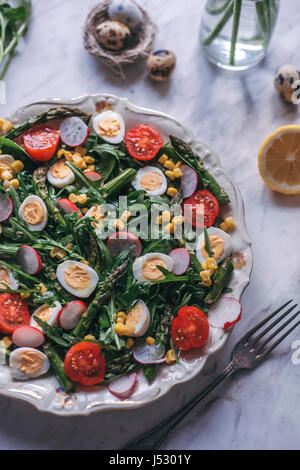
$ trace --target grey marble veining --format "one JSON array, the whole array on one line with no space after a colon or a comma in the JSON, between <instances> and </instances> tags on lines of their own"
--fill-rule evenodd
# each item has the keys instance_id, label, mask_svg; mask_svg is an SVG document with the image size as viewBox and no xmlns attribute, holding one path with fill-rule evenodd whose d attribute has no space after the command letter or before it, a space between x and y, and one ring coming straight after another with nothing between
<instances>
[{"instance_id":1,"label":"grey marble veining","mask_svg":"<svg viewBox=\"0 0 300 470\"><path fill-rule=\"evenodd\" d=\"M243 319L236 327L226 347L215 357L210 358L202 374L190 382L179 387L162 400L143 409L120 412L107 412L84 418L61 418L39 413L28 405L0 397L0 449L117 449L179 408L220 371L229 359L232 346L242 333L282 299L293 297L300 302L299 251L300 226L299 217L300 196L287 197L272 193L264 186L257 169L257 153L260 145L268 134L281 125L300 123L298 108L282 102L273 89L274 70L285 63L299 65L300 58L298 49L300 5L293 0L283 0L278 23L266 60L257 67L243 74L230 74L219 71L208 64L202 54L198 41L198 32L204 0L163 0L139 1L146 7L158 26L156 46L173 48L177 56L177 66L170 83L154 84L146 76L144 63L130 69L125 82L114 76L85 51L82 42L82 27L88 10L98 2L94 0L33 0L33 19L27 36L12 64L6 77L7 89L7 105L1 107L0 114L4 115L27 102L47 97L74 97L86 93L109 92L128 97L135 103L167 112L190 126L195 134L213 147L220 156L223 165L236 179L244 197L248 230L253 242L254 268L251 282L243 297ZM300 338L299 329L260 367L250 373L241 373L216 391L202 405L193 418L179 428L166 445L168 449L300 449L300 367L291 363L291 341Z\"/></svg>"}]
</instances>

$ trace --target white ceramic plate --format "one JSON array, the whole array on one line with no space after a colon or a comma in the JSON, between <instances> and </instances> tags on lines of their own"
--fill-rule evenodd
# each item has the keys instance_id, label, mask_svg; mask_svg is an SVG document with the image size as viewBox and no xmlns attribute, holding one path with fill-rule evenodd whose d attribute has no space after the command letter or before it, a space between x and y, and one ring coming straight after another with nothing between
<instances>
[{"instance_id":1,"label":"white ceramic plate","mask_svg":"<svg viewBox=\"0 0 300 470\"><path fill-rule=\"evenodd\" d=\"M215 329L210 336L210 340L204 348L187 353L181 355L181 364L171 366L163 365L153 383L149 386L141 371L138 375L138 385L134 394L127 400L121 401L111 395L105 386L99 386L89 390L81 388L74 394L66 395L54 375L50 374L37 379L26 382L19 382L11 379L9 367L0 365L0 394L29 402L40 410L63 416L84 415L110 409L125 409L139 407L154 401L168 393L173 386L190 380L202 370L208 357L222 348L231 332L221 333ZM154 126L163 137L167 140L170 134L177 136L190 144L203 160L206 166L228 193L232 203L226 207L226 215L231 213L238 226L232 233L232 239L234 250L234 261L236 268L230 284L233 291L230 295L240 300L242 294L249 282L252 266L251 242L247 233L245 224L244 207L240 192L234 180L221 168L219 158L206 144L196 139L188 128L171 117L165 114L136 106L126 99L110 95L102 94L100 95L89 95L74 99L66 100L57 98L36 102L23 107L12 114L9 118L15 124L19 124L52 106L59 105L73 105L90 114L100 110L103 103L109 103L111 107L122 115L125 121L127 130L140 123L147 123Z\"/></svg>"}]
</instances>

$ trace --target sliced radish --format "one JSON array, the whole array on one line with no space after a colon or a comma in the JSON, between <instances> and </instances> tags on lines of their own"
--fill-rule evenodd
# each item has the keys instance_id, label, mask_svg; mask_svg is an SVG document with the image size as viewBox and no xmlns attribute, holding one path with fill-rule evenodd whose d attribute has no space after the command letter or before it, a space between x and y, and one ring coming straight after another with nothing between
<instances>
[{"instance_id":1,"label":"sliced radish","mask_svg":"<svg viewBox=\"0 0 300 470\"><path fill-rule=\"evenodd\" d=\"M137 374L138 373L134 372L132 373L115 380L108 385L108 390L115 396L120 399L122 399L129 398L132 394L134 390L137 380Z\"/></svg>"},{"instance_id":2,"label":"sliced radish","mask_svg":"<svg viewBox=\"0 0 300 470\"><path fill-rule=\"evenodd\" d=\"M211 326L221 328L225 330L233 325L238 322L241 318L242 310L241 305L238 300L232 297L222 297L219 301L212 306L207 315L208 322Z\"/></svg>"},{"instance_id":3,"label":"sliced radish","mask_svg":"<svg viewBox=\"0 0 300 470\"><path fill-rule=\"evenodd\" d=\"M85 172L84 170L84 174L92 181L97 181L102 179L102 177L98 172L86 170Z\"/></svg>"},{"instance_id":4,"label":"sliced radish","mask_svg":"<svg viewBox=\"0 0 300 470\"><path fill-rule=\"evenodd\" d=\"M21 265L25 273L32 275L38 274L42 269L43 265L40 257L36 250L32 247L27 245L22 245L19 249L17 255L17 260Z\"/></svg>"},{"instance_id":5,"label":"sliced radish","mask_svg":"<svg viewBox=\"0 0 300 470\"><path fill-rule=\"evenodd\" d=\"M165 351L165 347L161 344L155 344L149 345L143 341L140 342L136 341L133 350L133 355L136 361L142 364L158 364L166 361L166 358L164 357Z\"/></svg>"},{"instance_id":6,"label":"sliced radish","mask_svg":"<svg viewBox=\"0 0 300 470\"><path fill-rule=\"evenodd\" d=\"M72 202L68 199L64 198L57 200L59 206L65 214L69 214L76 211L79 211L79 208Z\"/></svg>"},{"instance_id":7,"label":"sliced radish","mask_svg":"<svg viewBox=\"0 0 300 470\"><path fill-rule=\"evenodd\" d=\"M20 326L13 332L12 336L12 340L15 345L19 347L27 347L36 348L40 346L44 343L44 335L41 331L34 327L26 325L27 326Z\"/></svg>"},{"instance_id":8,"label":"sliced radish","mask_svg":"<svg viewBox=\"0 0 300 470\"><path fill-rule=\"evenodd\" d=\"M4 194L1 194L0 197L0 222L3 222L7 220L11 215L13 211L13 204L12 199L8 196Z\"/></svg>"},{"instance_id":9,"label":"sliced radish","mask_svg":"<svg viewBox=\"0 0 300 470\"><path fill-rule=\"evenodd\" d=\"M70 330L76 327L82 315L87 307L85 303L79 300L75 300L70 302L59 311L58 315L57 320L60 327L66 330Z\"/></svg>"},{"instance_id":10,"label":"sliced radish","mask_svg":"<svg viewBox=\"0 0 300 470\"><path fill-rule=\"evenodd\" d=\"M130 232L124 231L120 231L113 234L108 238L107 245L109 251L111 255L116 256L126 249L131 246L133 246L131 253L133 257L137 257L141 255L142 249L142 245L140 241L137 236Z\"/></svg>"},{"instance_id":11,"label":"sliced radish","mask_svg":"<svg viewBox=\"0 0 300 470\"><path fill-rule=\"evenodd\" d=\"M183 247L179 248L177 248L173 250L169 253L169 256L173 259L174 263L172 271L174 275L180 275L186 272L190 264L190 255L188 251Z\"/></svg>"},{"instance_id":12,"label":"sliced radish","mask_svg":"<svg viewBox=\"0 0 300 470\"><path fill-rule=\"evenodd\" d=\"M187 165L182 165L180 168L183 174L181 178L181 187L183 195L183 198L187 198L191 196L196 190L198 186L198 176L195 170L189 166Z\"/></svg>"},{"instance_id":13,"label":"sliced radish","mask_svg":"<svg viewBox=\"0 0 300 470\"><path fill-rule=\"evenodd\" d=\"M63 143L70 147L76 147L82 145L87 139L89 135L90 131L87 125L78 117L73 116L65 119L62 123L60 127L61 139Z\"/></svg>"}]
</instances>

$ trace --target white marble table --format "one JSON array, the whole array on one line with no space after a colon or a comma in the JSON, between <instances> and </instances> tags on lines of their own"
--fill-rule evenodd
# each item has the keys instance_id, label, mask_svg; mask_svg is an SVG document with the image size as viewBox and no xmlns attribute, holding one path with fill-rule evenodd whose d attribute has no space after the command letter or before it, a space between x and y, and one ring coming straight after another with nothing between
<instances>
[{"instance_id":1,"label":"white marble table","mask_svg":"<svg viewBox=\"0 0 300 470\"><path fill-rule=\"evenodd\" d=\"M33 0L33 17L29 32L19 54L13 62L6 77L7 89L7 105L2 105L0 111L1 116L27 102L46 97L74 97L86 93L109 92L128 97L136 103L165 111L191 126L195 134L208 143L220 154L223 166L232 174L240 186L245 201L248 230L253 241L254 267L251 283L243 297L244 314L225 349L215 357L210 359L203 373L188 384L178 387L162 400L143 409L120 412L107 412L85 418L63 418L42 414L22 403L0 397L0 449L117 449L176 410L220 370L229 358L232 345L245 330L265 314L265 310L291 296L300 301L299 288L300 197L286 197L271 193L263 184L257 172L257 151L264 138L279 125L300 123L298 107L285 105L275 93L272 85L275 68L285 63L300 64L297 43L299 37L300 5L293 0L284 0L275 34L266 60L258 67L242 75L229 75L217 71L208 64L202 55L198 40L198 31L204 0L150 0L140 0L140 4L147 6L159 27L156 43L157 47L170 47L177 53L178 64L171 81L164 84L154 84L147 78L143 64L131 69L125 82L115 77L84 50L82 39L82 26L89 9L96 4L98 0ZM251 373L242 373L217 391L205 402L192 421L181 427L165 446L169 449L300 449L300 366L293 365L291 344L294 339L300 339L300 329L273 354L266 363Z\"/></svg>"}]
</instances>

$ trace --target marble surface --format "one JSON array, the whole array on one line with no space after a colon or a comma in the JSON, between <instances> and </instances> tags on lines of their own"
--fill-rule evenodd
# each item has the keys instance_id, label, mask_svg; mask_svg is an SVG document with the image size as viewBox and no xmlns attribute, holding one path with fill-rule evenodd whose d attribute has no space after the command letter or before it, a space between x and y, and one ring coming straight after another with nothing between
<instances>
[{"instance_id":1,"label":"marble surface","mask_svg":"<svg viewBox=\"0 0 300 470\"><path fill-rule=\"evenodd\" d=\"M211 145L220 156L224 167L233 175L240 187L245 201L248 230L253 242L254 268L251 282L242 299L244 312L242 320L236 327L225 349L209 360L202 374L192 381L173 390L167 397L148 407L131 411L103 413L84 418L60 418L40 413L23 403L0 397L0 449L118 449L131 439L139 435L179 408L220 371L229 359L232 347L241 334L282 300L293 297L299 301L299 245L300 231L299 214L300 196L287 197L272 193L264 185L257 172L257 151L264 138L280 125L300 123L298 108L282 102L273 90L273 77L275 69L285 63L300 64L297 43L300 15L300 6L294 0L284 0L275 34L266 60L256 68L244 74L223 73L210 66L202 55L198 40L198 31L204 0L173 1L153 0L139 0L140 4L146 6L159 27L155 46L172 48L178 57L177 67L170 83L154 84L147 78L143 63L129 70L126 82L114 76L85 51L82 42L82 28L87 12L98 2L94 0L51 0L47 1L33 0L33 17L29 32L6 76L7 104L1 105L0 114L4 115L25 103L45 97L67 97L105 91L128 97L137 104L152 107L173 115L191 127L196 135ZM300 328L280 346L268 361L250 373L241 373L214 392L194 414L192 418L179 427L166 444L165 449L300 449L300 410L298 403L300 396L300 366L292 363L292 342L300 337Z\"/></svg>"}]
</instances>

